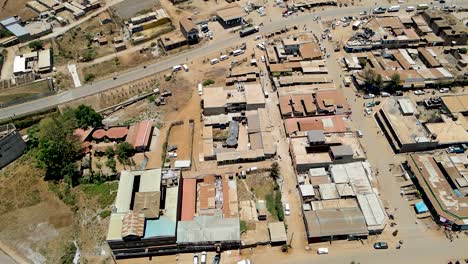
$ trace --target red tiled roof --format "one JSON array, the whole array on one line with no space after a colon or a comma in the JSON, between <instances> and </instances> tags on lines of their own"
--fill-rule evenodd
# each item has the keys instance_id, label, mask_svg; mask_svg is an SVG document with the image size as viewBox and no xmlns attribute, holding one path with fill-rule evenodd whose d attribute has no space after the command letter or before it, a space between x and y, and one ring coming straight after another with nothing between
<instances>
[{"instance_id":1,"label":"red tiled roof","mask_svg":"<svg viewBox=\"0 0 468 264\"><path fill-rule=\"evenodd\" d=\"M98 129L95 131L94 132L92 136L95 139L101 139L105 137L107 133L106 132L104 129Z\"/></svg>"},{"instance_id":2,"label":"red tiled roof","mask_svg":"<svg viewBox=\"0 0 468 264\"><path fill-rule=\"evenodd\" d=\"M184 179L183 182L182 204L181 217L181 221L189 221L193 220L193 217L195 213L196 199L196 179Z\"/></svg>"},{"instance_id":3,"label":"red tiled roof","mask_svg":"<svg viewBox=\"0 0 468 264\"><path fill-rule=\"evenodd\" d=\"M74 131L74 135L78 136L79 137L81 142L84 142L89 135L90 135L94 128L90 128L86 130L79 128Z\"/></svg>"},{"instance_id":4,"label":"red tiled roof","mask_svg":"<svg viewBox=\"0 0 468 264\"><path fill-rule=\"evenodd\" d=\"M344 121L343 122L344 115L335 115L333 116L320 116L300 118L292 118L284 120L287 133L290 134L298 131L321 130L328 132L346 132L346 125ZM328 121L332 126L325 127L323 120L325 119L329 119Z\"/></svg>"},{"instance_id":5,"label":"red tiled roof","mask_svg":"<svg viewBox=\"0 0 468 264\"><path fill-rule=\"evenodd\" d=\"M108 129L106 134L109 139L119 139L123 138L127 135L128 131L128 128L124 127L112 127Z\"/></svg>"},{"instance_id":6,"label":"red tiled roof","mask_svg":"<svg viewBox=\"0 0 468 264\"><path fill-rule=\"evenodd\" d=\"M130 127L127 137L126 141L136 148L139 147L145 147L149 144L150 136L151 138L152 122L150 121L143 121L139 123Z\"/></svg>"}]
</instances>

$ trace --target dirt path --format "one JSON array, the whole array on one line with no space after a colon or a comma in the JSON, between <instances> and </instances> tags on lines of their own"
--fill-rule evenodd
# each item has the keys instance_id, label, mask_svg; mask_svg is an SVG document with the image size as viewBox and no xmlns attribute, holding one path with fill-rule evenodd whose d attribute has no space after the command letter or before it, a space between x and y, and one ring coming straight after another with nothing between
<instances>
[{"instance_id":1,"label":"dirt path","mask_svg":"<svg viewBox=\"0 0 468 264\"><path fill-rule=\"evenodd\" d=\"M0 240L0 255L3 253L7 255L7 257L9 257L12 262L8 262L4 263L3 261L9 261L7 260L9 259L0 257L0 259L2 262L2 264L24 263L30 263L30 261L26 259L11 248L5 244Z\"/></svg>"}]
</instances>

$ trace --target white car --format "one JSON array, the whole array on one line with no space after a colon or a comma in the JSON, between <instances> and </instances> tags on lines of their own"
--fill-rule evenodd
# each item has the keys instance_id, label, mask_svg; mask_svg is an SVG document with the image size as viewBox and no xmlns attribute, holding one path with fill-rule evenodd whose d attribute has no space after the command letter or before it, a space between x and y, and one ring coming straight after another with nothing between
<instances>
[{"instance_id":1,"label":"white car","mask_svg":"<svg viewBox=\"0 0 468 264\"><path fill-rule=\"evenodd\" d=\"M207 256L207 255L206 251L204 251L201 253L200 264L206 264Z\"/></svg>"},{"instance_id":2,"label":"white car","mask_svg":"<svg viewBox=\"0 0 468 264\"><path fill-rule=\"evenodd\" d=\"M323 254L328 254L328 248L318 248L317 250L317 254L320 254L318 255Z\"/></svg>"},{"instance_id":3,"label":"white car","mask_svg":"<svg viewBox=\"0 0 468 264\"><path fill-rule=\"evenodd\" d=\"M193 259L193 264L199 264L199 262L198 253L195 253Z\"/></svg>"},{"instance_id":4,"label":"white car","mask_svg":"<svg viewBox=\"0 0 468 264\"><path fill-rule=\"evenodd\" d=\"M391 96L390 93L384 92L382 92L380 93L381 97L390 97Z\"/></svg>"},{"instance_id":5,"label":"white car","mask_svg":"<svg viewBox=\"0 0 468 264\"><path fill-rule=\"evenodd\" d=\"M365 99L371 99L375 98L375 95L371 93L367 94L366 94L362 97Z\"/></svg>"},{"instance_id":6,"label":"white car","mask_svg":"<svg viewBox=\"0 0 468 264\"><path fill-rule=\"evenodd\" d=\"M184 71L188 72L189 70L188 66L185 64L183 64L181 65L184 70Z\"/></svg>"},{"instance_id":7,"label":"white car","mask_svg":"<svg viewBox=\"0 0 468 264\"><path fill-rule=\"evenodd\" d=\"M442 88L438 91L441 93L447 93L451 90L448 88Z\"/></svg>"},{"instance_id":8,"label":"white car","mask_svg":"<svg viewBox=\"0 0 468 264\"><path fill-rule=\"evenodd\" d=\"M175 65L174 67L173 65L172 71L174 72L182 70L182 66L180 65Z\"/></svg>"},{"instance_id":9,"label":"white car","mask_svg":"<svg viewBox=\"0 0 468 264\"><path fill-rule=\"evenodd\" d=\"M423 95L426 93L422 90L415 90L413 93L416 95Z\"/></svg>"},{"instance_id":10,"label":"white car","mask_svg":"<svg viewBox=\"0 0 468 264\"><path fill-rule=\"evenodd\" d=\"M261 60L264 64L266 61L266 59L264 55L261 56Z\"/></svg>"},{"instance_id":11,"label":"white car","mask_svg":"<svg viewBox=\"0 0 468 264\"><path fill-rule=\"evenodd\" d=\"M285 203L284 211L286 216L289 216L290 214L290 207L288 203Z\"/></svg>"},{"instance_id":12,"label":"white car","mask_svg":"<svg viewBox=\"0 0 468 264\"><path fill-rule=\"evenodd\" d=\"M369 108L365 108L365 110L364 110L367 115L371 115L372 114L372 110Z\"/></svg>"}]
</instances>

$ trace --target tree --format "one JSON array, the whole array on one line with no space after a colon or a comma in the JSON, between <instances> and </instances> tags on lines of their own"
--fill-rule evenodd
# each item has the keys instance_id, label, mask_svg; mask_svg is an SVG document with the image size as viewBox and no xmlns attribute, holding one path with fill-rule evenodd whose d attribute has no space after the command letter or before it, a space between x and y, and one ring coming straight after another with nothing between
<instances>
[{"instance_id":1,"label":"tree","mask_svg":"<svg viewBox=\"0 0 468 264\"><path fill-rule=\"evenodd\" d=\"M105 150L105 156L106 154L107 158L110 158L114 156L115 154L114 149L110 146L108 146Z\"/></svg>"},{"instance_id":2,"label":"tree","mask_svg":"<svg viewBox=\"0 0 468 264\"><path fill-rule=\"evenodd\" d=\"M76 168L75 160L81 152L81 146L78 137L74 133L74 128L75 122L67 116L63 115L56 117L44 118L39 124L39 131L37 132L38 144L36 155L36 162L37 166L46 170L46 179L54 180L58 181L64 179L71 185L73 185Z\"/></svg>"},{"instance_id":3,"label":"tree","mask_svg":"<svg viewBox=\"0 0 468 264\"><path fill-rule=\"evenodd\" d=\"M366 68L365 67L367 64L367 59L362 57L358 59L359 63L359 64L362 68Z\"/></svg>"},{"instance_id":4,"label":"tree","mask_svg":"<svg viewBox=\"0 0 468 264\"><path fill-rule=\"evenodd\" d=\"M276 180L280 175L279 168L279 164L277 162L273 162L271 166L270 176L276 181Z\"/></svg>"},{"instance_id":5,"label":"tree","mask_svg":"<svg viewBox=\"0 0 468 264\"><path fill-rule=\"evenodd\" d=\"M114 157L110 157L112 158L108 158L108 160L106 162L106 166L111 169L113 173L116 173L117 172L116 167L116 159L115 161Z\"/></svg>"},{"instance_id":6,"label":"tree","mask_svg":"<svg viewBox=\"0 0 468 264\"><path fill-rule=\"evenodd\" d=\"M123 142L119 144L118 143L116 150L116 154L120 162L124 164L128 164L128 159L133 155L134 151L132 145L127 142Z\"/></svg>"},{"instance_id":7,"label":"tree","mask_svg":"<svg viewBox=\"0 0 468 264\"><path fill-rule=\"evenodd\" d=\"M375 79L374 82L375 87L380 91L383 87L383 80L382 75L378 74Z\"/></svg>"},{"instance_id":8,"label":"tree","mask_svg":"<svg viewBox=\"0 0 468 264\"><path fill-rule=\"evenodd\" d=\"M398 73L394 73L391 77L390 84L389 82L388 88L393 91L398 89L400 87L401 81L400 75Z\"/></svg>"},{"instance_id":9,"label":"tree","mask_svg":"<svg viewBox=\"0 0 468 264\"><path fill-rule=\"evenodd\" d=\"M93 81L95 79L95 75L92 73L86 73L84 78L85 80L85 82Z\"/></svg>"},{"instance_id":10,"label":"tree","mask_svg":"<svg viewBox=\"0 0 468 264\"><path fill-rule=\"evenodd\" d=\"M88 48L82 52L82 60L85 62L91 61L95 59L97 54L94 48Z\"/></svg>"},{"instance_id":11,"label":"tree","mask_svg":"<svg viewBox=\"0 0 468 264\"><path fill-rule=\"evenodd\" d=\"M75 118L77 122L77 126L81 128L93 127L97 127L102 125L102 119L104 118L91 107L83 104L78 106L78 108L74 110L74 118Z\"/></svg>"},{"instance_id":12,"label":"tree","mask_svg":"<svg viewBox=\"0 0 468 264\"><path fill-rule=\"evenodd\" d=\"M37 41L33 41L28 44L28 46L31 50L35 51L43 49L43 43L41 41L35 40Z\"/></svg>"},{"instance_id":13,"label":"tree","mask_svg":"<svg viewBox=\"0 0 468 264\"><path fill-rule=\"evenodd\" d=\"M372 69L368 69L364 71L363 76L365 80L366 85L371 86L375 85L374 84L374 81L376 77L375 73Z\"/></svg>"}]
</instances>

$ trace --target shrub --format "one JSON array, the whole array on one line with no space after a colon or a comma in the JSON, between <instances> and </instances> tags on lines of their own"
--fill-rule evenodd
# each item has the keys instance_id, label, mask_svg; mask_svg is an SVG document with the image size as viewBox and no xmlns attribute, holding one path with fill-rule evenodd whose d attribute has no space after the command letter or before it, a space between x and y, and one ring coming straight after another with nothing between
<instances>
[{"instance_id":1,"label":"shrub","mask_svg":"<svg viewBox=\"0 0 468 264\"><path fill-rule=\"evenodd\" d=\"M92 73L89 73L85 74L85 82L89 82L94 80L95 79L95 75Z\"/></svg>"},{"instance_id":2,"label":"shrub","mask_svg":"<svg viewBox=\"0 0 468 264\"><path fill-rule=\"evenodd\" d=\"M103 211L98 215L102 218L100 219L104 219L110 216L111 215L111 211L109 210L105 210Z\"/></svg>"},{"instance_id":3,"label":"shrub","mask_svg":"<svg viewBox=\"0 0 468 264\"><path fill-rule=\"evenodd\" d=\"M203 86L207 86L215 83L215 81L211 79L208 79L202 82Z\"/></svg>"},{"instance_id":4,"label":"shrub","mask_svg":"<svg viewBox=\"0 0 468 264\"><path fill-rule=\"evenodd\" d=\"M43 43L40 41L36 41L38 40L34 41L33 41L28 44L28 47L34 51L43 49Z\"/></svg>"}]
</instances>

